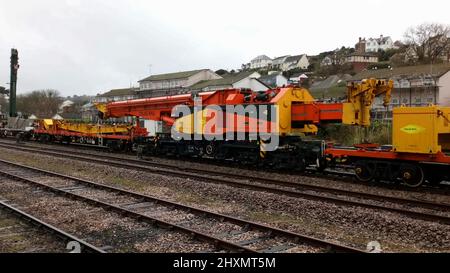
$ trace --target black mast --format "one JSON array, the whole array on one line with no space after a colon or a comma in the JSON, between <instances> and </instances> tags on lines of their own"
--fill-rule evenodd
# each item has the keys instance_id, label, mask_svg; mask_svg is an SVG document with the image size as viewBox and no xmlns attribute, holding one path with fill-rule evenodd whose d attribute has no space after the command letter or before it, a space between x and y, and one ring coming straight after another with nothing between
<instances>
[{"instance_id":1,"label":"black mast","mask_svg":"<svg viewBox=\"0 0 450 273\"><path fill-rule=\"evenodd\" d=\"M10 107L9 111L10 113L10 117L15 117L17 116L16 107L16 97L17 77L17 71L19 67L18 60L18 53L17 49L11 49L11 50L10 81L10 86L9 99Z\"/></svg>"}]
</instances>

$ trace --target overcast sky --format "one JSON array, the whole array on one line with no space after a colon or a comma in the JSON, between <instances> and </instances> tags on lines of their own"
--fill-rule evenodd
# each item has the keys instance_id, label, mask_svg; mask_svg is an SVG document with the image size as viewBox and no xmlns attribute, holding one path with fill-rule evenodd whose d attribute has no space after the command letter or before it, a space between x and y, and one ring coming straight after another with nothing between
<instances>
[{"instance_id":1,"label":"overcast sky","mask_svg":"<svg viewBox=\"0 0 450 273\"><path fill-rule=\"evenodd\" d=\"M271 57L306 53L311 55L343 46L354 46L359 37L377 37L381 34L392 36L394 40L401 39L407 27L425 22L450 23L450 5L442 0L424 0L396 1L390 0L352 1L348 0L334 1L329 0L287 1L211 0L207 1L185 0L176 1L102 0L0 0L0 85L5 86L9 79L9 59L11 46L19 50L19 68L18 94L38 89L50 88L59 90L63 95L86 94L93 95L115 88L127 87L150 74L207 68L215 70L222 68L228 69L239 68L241 64L260 54L265 54Z\"/></svg>"}]
</instances>

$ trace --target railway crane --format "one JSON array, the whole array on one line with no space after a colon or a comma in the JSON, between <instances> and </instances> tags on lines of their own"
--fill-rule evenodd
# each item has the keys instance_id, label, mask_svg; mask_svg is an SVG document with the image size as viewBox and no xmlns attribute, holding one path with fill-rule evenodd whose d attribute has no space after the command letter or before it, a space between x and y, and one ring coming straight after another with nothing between
<instances>
[{"instance_id":1,"label":"railway crane","mask_svg":"<svg viewBox=\"0 0 450 273\"><path fill-rule=\"evenodd\" d=\"M385 95L384 102L389 103L392 81L369 79L357 84L348 84L348 101L344 103L318 103L305 88L290 86L283 88L270 89L265 92L255 92L245 89L232 89L140 99L97 105L102 118L132 116L142 119L161 121L172 128L151 138L141 138L137 146L139 154L174 154L184 156L207 156L222 160L231 159L242 163L259 164L276 168L303 169L309 165L315 165L320 168L325 168L324 154L326 146L324 141L307 137L318 132L317 126L328 123L340 123L363 126L370 125L370 108L376 96ZM210 110L207 106L216 106L224 111L230 106L238 107L255 106L254 110L249 110L242 113L225 111L219 113ZM181 106L190 109L194 109L193 113L183 114L183 116L174 116L173 110ZM192 137L187 139L178 140L171 138L172 129ZM219 116L222 123L208 127L209 121ZM273 140L275 135L278 141L275 149L268 149L269 142ZM269 140L261 138L261 131L270 133ZM196 103L201 104L201 109L195 113ZM237 134L245 135L245 139L238 139Z\"/></svg>"}]
</instances>

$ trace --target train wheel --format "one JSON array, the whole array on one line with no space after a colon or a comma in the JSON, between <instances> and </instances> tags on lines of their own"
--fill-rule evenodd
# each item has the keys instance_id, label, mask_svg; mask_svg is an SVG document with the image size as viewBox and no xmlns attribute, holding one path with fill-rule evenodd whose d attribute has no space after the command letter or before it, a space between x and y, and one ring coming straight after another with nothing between
<instances>
[{"instance_id":1,"label":"train wheel","mask_svg":"<svg viewBox=\"0 0 450 273\"><path fill-rule=\"evenodd\" d=\"M423 170L420 166L416 165L409 164L405 164L400 167L400 177L405 184L410 187L417 187L421 186L424 181L424 174Z\"/></svg>"},{"instance_id":2,"label":"train wheel","mask_svg":"<svg viewBox=\"0 0 450 273\"><path fill-rule=\"evenodd\" d=\"M354 171L355 169L355 174L358 180L363 182L367 182L371 181L374 177L376 168L374 163L366 162L356 162L355 164Z\"/></svg>"}]
</instances>

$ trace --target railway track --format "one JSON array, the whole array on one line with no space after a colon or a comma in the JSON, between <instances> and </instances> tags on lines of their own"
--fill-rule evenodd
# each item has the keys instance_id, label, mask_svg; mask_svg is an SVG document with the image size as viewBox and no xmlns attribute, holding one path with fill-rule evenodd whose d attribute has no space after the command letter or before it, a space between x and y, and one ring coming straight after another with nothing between
<instances>
[{"instance_id":1,"label":"railway track","mask_svg":"<svg viewBox=\"0 0 450 273\"><path fill-rule=\"evenodd\" d=\"M74 249L74 251L86 253L105 253L105 251L77 237L62 230L39 219L11 205L4 201L0 201L0 210L6 212L13 217L19 219L20 221L33 228L37 228L43 231L47 234L54 238L65 246L69 244L80 249ZM67 251L66 248L62 248L61 252ZM43 246L37 246L41 248Z\"/></svg>"},{"instance_id":2,"label":"railway track","mask_svg":"<svg viewBox=\"0 0 450 273\"><path fill-rule=\"evenodd\" d=\"M86 180L31 167L7 161L0 160L0 175L38 187L47 191L73 199L81 201L142 221L154 224L158 226L183 232L195 238L214 244L220 248L235 252L352 252L365 252L359 249L331 242L249 221L184 205L163 199L152 197ZM42 181L52 181L48 183L38 182L36 178Z\"/></svg>"},{"instance_id":3,"label":"railway track","mask_svg":"<svg viewBox=\"0 0 450 273\"><path fill-rule=\"evenodd\" d=\"M404 186L400 182L396 183L385 181L362 182L355 179L354 170L348 171L348 167L340 169L327 169L320 171L314 168L309 167L303 172L297 174L304 177L320 178L323 179L367 186L368 185L372 187L410 192L415 192L437 194L450 194L450 182L445 182L438 185L425 184L418 188L413 188ZM41 149L44 149L50 151L60 152L65 150L52 148L56 144L66 148L69 147L77 149L76 153L78 154L91 156L92 154L81 152L79 150L95 151L105 153L110 152L107 148L84 144L72 143L68 146L67 144L55 143L48 144L46 143L38 143L47 147ZM201 158L191 158L188 160L192 160L197 163L209 165L213 167L222 165L209 159ZM186 170L186 168L164 163L152 162L147 161L147 165L158 167L167 167L176 168L182 170ZM244 171L249 170L257 171L257 168L233 164L231 161L229 167L237 168ZM264 172L293 175L292 173L278 170L278 171L264 169ZM122 159L121 157L106 155L106 156L95 154L96 157ZM130 162L143 163L142 159L136 160L138 159L127 158L126 160ZM0 144L4 143L8 145L16 143L16 141L7 140L6 142L0 141ZM231 174L238 178L243 176L247 177L249 175ZM130 156L135 156L135 153L121 153ZM230 173L211 171L220 174L225 174L230 175ZM159 157L146 157L151 160ZM195 171L195 169L191 169L190 170Z\"/></svg>"},{"instance_id":4,"label":"railway track","mask_svg":"<svg viewBox=\"0 0 450 273\"><path fill-rule=\"evenodd\" d=\"M95 155L96 158L91 158L89 154L80 152L68 154L67 151L63 152L59 151L37 148L27 148L15 145L6 145L1 142L0 147L8 148L28 152L37 152L42 154L73 159L88 162L131 169L164 175L167 175L198 180L209 183L222 184L263 192L267 192L318 201L327 202L340 205L354 207L354 206L396 213L416 219L438 222L445 224L450 224L450 204L434 202L409 198L388 196L356 191L331 188L318 185L312 185L299 182L293 182L280 180L271 178L257 177L240 174L234 174L217 171L211 171L188 169L156 162L128 159L124 163L124 159L113 156L103 155Z\"/></svg>"}]
</instances>

